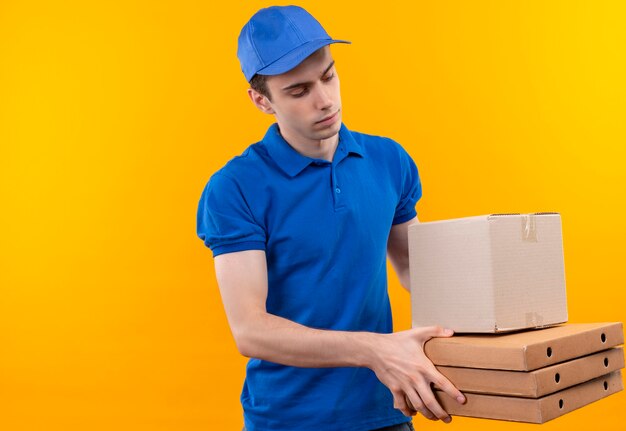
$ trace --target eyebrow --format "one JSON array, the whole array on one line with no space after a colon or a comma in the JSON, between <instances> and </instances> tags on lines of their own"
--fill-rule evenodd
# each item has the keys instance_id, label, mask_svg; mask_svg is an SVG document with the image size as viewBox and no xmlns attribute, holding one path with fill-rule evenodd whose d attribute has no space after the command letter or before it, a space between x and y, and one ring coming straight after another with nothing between
<instances>
[{"instance_id":1,"label":"eyebrow","mask_svg":"<svg viewBox=\"0 0 626 431\"><path fill-rule=\"evenodd\" d=\"M306 82L301 82L292 84L286 87L282 88L282 91L287 91L295 88L304 86L312 84L312 83L313 82L310 81ZM335 63L334 59L323 72L320 76L324 76L334 65Z\"/></svg>"}]
</instances>

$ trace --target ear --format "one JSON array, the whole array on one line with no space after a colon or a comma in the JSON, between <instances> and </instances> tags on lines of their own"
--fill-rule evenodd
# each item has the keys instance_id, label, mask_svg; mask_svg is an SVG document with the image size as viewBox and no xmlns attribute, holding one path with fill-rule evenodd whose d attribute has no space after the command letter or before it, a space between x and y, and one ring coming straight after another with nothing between
<instances>
[{"instance_id":1,"label":"ear","mask_svg":"<svg viewBox=\"0 0 626 431\"><path fill-rule=\"evenodd\" d=\"M251 100L258 109L267 114L273 114L275 113L268 98L255 90L250 88L246 91Z\"/></svg>"}]
</instances>

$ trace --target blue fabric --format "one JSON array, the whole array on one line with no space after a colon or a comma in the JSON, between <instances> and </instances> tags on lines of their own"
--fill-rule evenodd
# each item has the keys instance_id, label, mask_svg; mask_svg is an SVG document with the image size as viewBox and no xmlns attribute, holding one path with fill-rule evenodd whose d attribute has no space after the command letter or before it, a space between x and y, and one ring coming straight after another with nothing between
<instances>
[{"instance_id":1,"label":"blue fabric","mask_svg":"<svg viewBox=\"0 0 626 431\"><path fill-rule=\"evenodd\" d=\"M339 142L332 162L301 156L281 136L275 123L270 127L262 141L251 146L212 176L202 194L198 208L197 233L215 255L244 250L265 250L268 270L268 294L266 305L268 312L313 328L351 331L392 332L392 318L387 289L386 256L387 239L392 225L408 221L416 216L415 205L421 196L421 184L416 166L404 149L391 139L351 132L342 124L339 134ZM405 422L409 419L393 407L392 394L368 368L302 368L285 366L253 358L249 360L241 398L247 431L284 430L354 430L373 429Z\"/></svg>"},{"instance_id":2,"label":"blue fabric","mask_svg":"<svg viewBox=\"0 0 626 431\"><path fill-rule=\"evenodd\" d=\"M237 54L246 80L250 81L255 74L270 75L282 74L294 68L315 51L327 45L338 43L352 43L348 41L332 39L317 20L304 9L298 6L273 6L259 10L254 14L241 30L238 40Z\"/></svg>"}]
</instances>

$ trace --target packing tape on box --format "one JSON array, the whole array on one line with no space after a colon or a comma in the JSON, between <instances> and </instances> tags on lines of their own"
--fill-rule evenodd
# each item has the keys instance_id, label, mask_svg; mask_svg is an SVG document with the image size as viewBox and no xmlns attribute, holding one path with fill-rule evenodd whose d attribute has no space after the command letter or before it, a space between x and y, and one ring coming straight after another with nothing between
<instances>
[{"instance_id":1,"label":"packing tape on box","mask_svg":"<svg viewBox=\"0 0 626 431\"><path fill-rule=\"evenodd\" d=\"M537 242L536 215L534 214L528 214L526 215L522 215L521 219L522 223L522 240L530 242Z\"/></svg>"},{"instance_id":2,"label":"packing tape on box","mask_svg":"<svg viewBox=\"0 0 626 431\"><path fill-rule=\"evenodd\" d=\"M530 328L535 327L542 327L544 324L544 319L542 314L535 312L529 312L525 314L526 320L526 327Z\"/></svg>"}]
</instances>

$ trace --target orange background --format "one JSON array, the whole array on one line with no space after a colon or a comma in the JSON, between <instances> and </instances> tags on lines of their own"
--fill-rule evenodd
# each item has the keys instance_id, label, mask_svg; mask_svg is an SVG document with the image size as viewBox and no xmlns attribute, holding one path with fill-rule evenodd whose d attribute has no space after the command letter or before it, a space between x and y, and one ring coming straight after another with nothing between
<instances>
[{"instance_id":1,"label":"orange background","mask_svg":"<svg viewBox=\"0 0 626 431\"><path fill-rule=\"evenodd\" d=\"M244 94L247 87L236 57L236 41L242 24L266 2L144 1L70 2L3 0L0 4L0 313L0 430L239 430L242 422L239 398L245 365L231 338L214 278L211 255L195 234L196 207L204 184L215 170L261 137L273 119L257 111ZM624 217L626 142L626 7L622 1L483 1L375 2L302 1L334 37L350 39L354 45L332 47L342 85L345 124L353 130L389 136L403 144L420 168L425 192L417 208L423 221L500 212L558 211L562 213L570 322L626 321L623 245L626 241ZM586 429L599 423L604 430L624 429L624 392L541 426L546 430ZM397 330L410 327L410 302L392 273L389 281ZM456 417L448 429L479 430L530 428L534 426ZM421 430L445 426L419 418L414 421Z\"/></svg>"}]
</instances>

